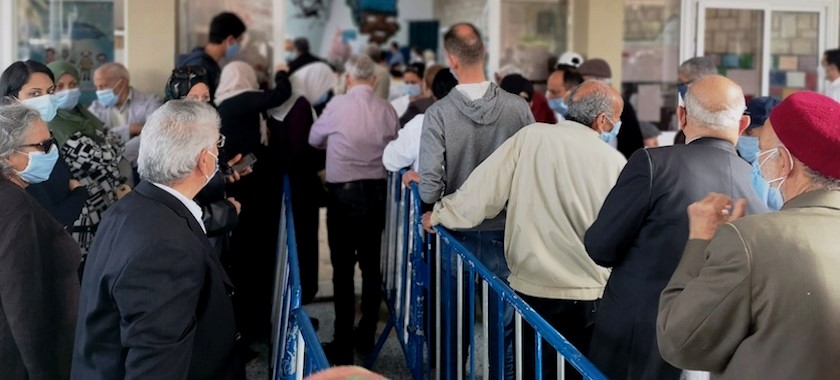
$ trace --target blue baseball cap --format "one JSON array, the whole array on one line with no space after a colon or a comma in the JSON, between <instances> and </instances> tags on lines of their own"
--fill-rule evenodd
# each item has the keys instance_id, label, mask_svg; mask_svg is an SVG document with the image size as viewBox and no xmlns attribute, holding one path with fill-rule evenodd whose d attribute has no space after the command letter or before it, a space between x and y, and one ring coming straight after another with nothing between
<instances>
[{"instance_id":1,"label":"blue baseball cap","mask_svg":"<svg viewBox=\"0 0 840 380\"><path fill-rule=\"evenodd\" d=\"M751 122L747 129L748 130L763 126L768 119L773 108L781 102L773 97L757 97L749 101L747 105L747 114L751 117Z\"/></svg>"}]
</instances>

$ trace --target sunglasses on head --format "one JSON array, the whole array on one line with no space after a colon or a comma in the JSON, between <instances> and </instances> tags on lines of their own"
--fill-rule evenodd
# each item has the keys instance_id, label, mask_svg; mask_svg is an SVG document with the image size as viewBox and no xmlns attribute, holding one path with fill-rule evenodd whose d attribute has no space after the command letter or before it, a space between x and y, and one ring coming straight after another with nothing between
<instances>
[{"instance_id":1,"label":"sunglasses on head","mask_svg":"<svg viewBox=\"0 0 840 380\"><path fill-rule=\"evenodd\" d=\"M50 138L38 143L21 145L19 148L25 148L30 147L35 148L39 151L44 153L48 153L52 146L57 143L52 133L50 133Z\"/></svg>"}]
</instances>

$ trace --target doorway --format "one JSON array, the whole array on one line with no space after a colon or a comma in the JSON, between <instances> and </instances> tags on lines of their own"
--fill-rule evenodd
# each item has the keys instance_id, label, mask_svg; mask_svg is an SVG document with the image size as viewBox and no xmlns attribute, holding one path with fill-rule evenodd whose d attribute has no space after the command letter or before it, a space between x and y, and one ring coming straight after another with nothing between
<instances>
[{"instance_id":1,"label":"doorway","mask_svg":"<svg viewBox=\"0 0 840 380\"><path fill-rule=\"evenodd\" d=\"M836 0L801 0L795 3L785 0L741 0L737 1L711 0L684 0L682 34L681 61L697 56L707 56L713 58L721 74L741 85L747 98L762 96L773 96L782 99L797 91L821 91L824 85L824 73L820 66L821 54L828 48L838 47L838 20L840 9Z\"/></svg>"}]
</instances>

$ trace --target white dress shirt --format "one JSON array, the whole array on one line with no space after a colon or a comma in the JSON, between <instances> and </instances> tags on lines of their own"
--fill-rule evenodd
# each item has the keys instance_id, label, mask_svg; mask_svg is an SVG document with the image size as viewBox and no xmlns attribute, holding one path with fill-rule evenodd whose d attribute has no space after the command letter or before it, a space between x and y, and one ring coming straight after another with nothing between
<instances>
[{"instance_id":1,"label":"white dress shirt","mask_svg":"<svg viewBox=\"0 0 840 380\"><path fill-rule=\"evenodd\" d=\"M414 171L418 171L420 144L421 137L424 118L424 114L419 114L412 119L400 130L396 139L388 143L383 153L382 161L386 169L392 172L396 172L406 167L411 166Z\"/></svg>"},{"instance_id":2,"label":"white dress shirt","mask_svg":"<svg viewBox=\"0 0 840 380\"><path fill-rule=\"evenodd\" d=\"M203 212L200 206L195 202L187 198L182 194L174 189L165 185L157 183L151 183L154 185L170 194L180 201L190 212L194 217L206 235L206 229L203 223L202 218Z\"/></svg>"}]
</instances>

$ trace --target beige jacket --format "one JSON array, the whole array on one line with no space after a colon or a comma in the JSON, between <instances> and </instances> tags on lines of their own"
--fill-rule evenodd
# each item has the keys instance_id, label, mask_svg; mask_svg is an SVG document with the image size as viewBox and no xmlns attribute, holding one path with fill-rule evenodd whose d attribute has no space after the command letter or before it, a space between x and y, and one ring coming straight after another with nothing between
<instances>
[{"instance_id":1,"label":"beige jacket","mask_svg":"<svg viewBox=\"0 0 840 380\"><path fill-rule=\"evenodd\" d=\"M695 240L689 241L677 270L661 296L657 324L658 345L663 358L676 367L712 371L712 379L840 379L840 233L840 191L812 191L799 196L788 202L780 213L751 216L720 227L711 241Z\"/></svg>"},{"instance_id":2,"label":"beige jacket","mask_svg":"<svg viewBox=\"0 0 840 380\"><path fill-rule=\"evenodd\" d=\"M433 224L441 224L448 228L461 229L471 228L499 214L507 205L507 217L505 227L505 254L511 274L508 280L513 289L532 297L573 300L593 300L601 298L609 274L608 270L597 265L588 257L583 242L584 233L594 221L607 195L615 183L626 161L621 154L602 141L593 129L574 122L563 121L557 125L538 123L525 127L509 139L475 169L460 189L437 203L431 218Z\"/></svg>"}]
</instances>

